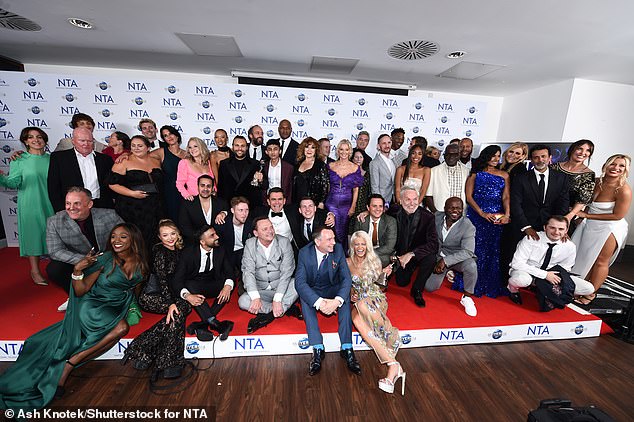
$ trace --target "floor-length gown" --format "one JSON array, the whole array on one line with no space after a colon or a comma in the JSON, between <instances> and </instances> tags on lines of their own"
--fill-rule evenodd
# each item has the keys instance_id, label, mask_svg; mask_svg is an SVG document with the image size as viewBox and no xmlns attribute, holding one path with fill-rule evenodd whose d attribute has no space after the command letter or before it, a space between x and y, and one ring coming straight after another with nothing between
<instances>
[{"instance_id":1,"label":"floor-length gown","mask_svg":"<svg viewBox=\"0 0 634 422\"><path fill-rule=\"evenodd\" d=\"M164 157L162 165L164 183L163 194L165 202L165 208L167 216L174 222L178 222L180 204L183 199L176 187L176 182L178 166L181 159L176 155L171 152L166 145L164 148Z\"/></svg>"},{"instance_id":2,"label":"floor-length gown","mask_svg":"<svg viewBox=\"0 0 634 422\"><path fill-rule=\"evenodd\" d=\"M70 290L69 304L63 320L33 335L26 340L17 360L9 369L0 376L0 409L37 409L45 407L53 398L66 361L73 356L96 345L125 317L133 297L133 287L143 279L138 270L129 280L119 266L113 267L113 257L111 252L106 252L83 274L88 275L103 268L95 283L87 293L80 297L75 296L73 289Z\"/></svg>"},{"instance_id":3,"label":"floor-length gown","mask_svg":"<svg viewBox=\"0 0 634 422\"><path fill-rule=\"evenodd\" d=\"M575 263L571 272L585 278L594 264L601 250L605 244L610 234L614 235L618 246L610 260L610 265L614 262L621 248L623 248L628 234L628 223L623 217L622 219L605 221L598 220L586 219L580 224L574 232L571 240L577 247L577 253ZM616 202L592 202L588 206L585 211L590 214L612 214Z\"/></svg>"},{"instance_id":4,"label":"floor-length gown","mask_svg":"<svg viewBox=\"0 0 634 422\"><path fill-rule=\"evenodd\" d=\"M501 294L500 273L500 243L503 226L494 224L479 216L472 208L468 207L467 216L476 228L475 251L477 258L478 279L474 290L477 297L484 295L494 298ZM505 178L486 172L476 173L472 197L484 213L504 213L502 198L505 185ZM454 283L454 288L462 289L461 283Z\"/></svg>"},{"instance_id":5,"label":"floor-length gown","mask_svg":"<svg viewBox=\"0 0 634 422\"><path fill-rule=\"evenodd\" d=\"M359 187L363 184L364 179L360 168L342 178L328 166L330 190L325 202L326 208L335 215L335 229L337 241L347 250L347 230L349 219L348 213L352 204L353 192L354 187Z\"/></svg>"},{"instance_id":6,"label":"floor-length gown","mask_svg":"<svg viewBox=\"0 0 634 422\"><path fill-rule=\"evenodd\" d=\"M140 361L151 365L160 370L184 364L185 325L187 316L191 311L191 307L188 302L179 297L174 296L169 289L168 281L174 274L180 253L179 249L171 250L160 244L156 244L153 249L152 273L159 279L160 292L156 294L140 294L138 302L143 311L159 314L167 314L168 309L171 304L176 304L179 313L174 313L174 318L170 324L166 324L166 317L162 318L150 328L137 336L125 351L125 360Z\"/></svg>"},{"instance_id":7,"label":"floor-length gown","mask_svg":"<svg viewBox=\"0 0 634 422\"><path fill-rule=\"evenodd\" d=\"M393 327L387 315L387 311L388 305L385 294L381 291L380 287L376 284L368 277L360 277L356 275L352 277L352 291L358 298L354 305L360 316L370 328L370 332L366 335L376 340L385 348L390 360L394 360L400 346L400 337L398 329ZM377 356L382 363L388 362L382 360L377 352Z\"/></svg>"}]
</instances>

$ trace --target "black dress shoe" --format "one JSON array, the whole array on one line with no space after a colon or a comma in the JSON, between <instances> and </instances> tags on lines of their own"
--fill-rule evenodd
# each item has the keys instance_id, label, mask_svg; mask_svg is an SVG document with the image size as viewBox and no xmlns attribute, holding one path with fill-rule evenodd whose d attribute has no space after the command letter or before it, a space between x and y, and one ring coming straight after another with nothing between
<instances>
[{"instance_id":1,"label":"black dress shoe","mask_svg":"<svg viewBox=\"0 0 634 422\"><path fill-rule=\"evenodd\" d=\"M413 290L412 289L411 294L414 300L414 303L419 307L425 307L426 305L424 298L423 300L422 291Z\"/></svg>"},{"instance_id":2,"label":"black dress shoe","mask_svg":"<svg viewBox=\"0 0 634 422\"><path fill-rule=\"evenodd\" d=\"M313 355L309 365L309 375L312 376L316 374L320 371L321 367L321 362L325 357L325 351L322 349L313 349Z\"/></svg>"},{"instance_id":3,"label":"black dress shoe","mask_svg":"<svg viewBox=\"0 0 634 422\"><path fill-rule=\"evenodd\" d=\"M264 314L260 313L254 318L249 321L247 329L247 333L250 334L266 326L272 322L275 318L272 312Z\"/></svg>"},{"instance_id":4,"label":"black dress shoe","mask_svg":"<svg viewBox=\"0 0 634 422\"><path fill-rule=\"evenodd\" d=\"M208 342L213 340L214 338L214 334L205 327L206 328L195 328L194 332L198 340L201 341Z\"/></svg>"},{"instance_id":5,"label":"black dress shoe","mask_svg":"<svg viewBox=\"0 0 634 422\"><path fill-rule=\"evenodd\" d=\"M360 366L355 357L352 349L347 349L343 350L340 350L340 355L346 362L348 369L352 372L357 375L361 375L361 370Z\"/></svg>"},{"instance_id":6,"label":"black dress shoe","mask_svg":"<svg viewBox=\"0 0 634 422\"><path fill-rule=\"evenodd\" d=\"M519 292L515 292L517 293L510 293L509 298L510 300L516 304L521 305L522 305L522 299Z\"/></svg>"},{"instance_id":7,"label":"black dress shoe","mask_svg":"<svg viewBox=\"0 0 634 422\"><path fill-rule=\"evenodd\" d=\"M182 374L183 367L181 365L177 365L177 366L170 367L163 370L163 374L162 374L164 379L173 379L180 378Z\"/></svg>"},{"instance_id":8,"label":"black dress shoe","mask_svg":"<svg viewBox=\"0 0 634 422\"><path fill-rule=\"evenodd\" d=\"M210 324L209 322L209 327L213 330L218 332L220 340L223 341L227 340L228 337L234 326L234 323L231 321L219 321L215 318Z\"/></svg>"},{"instance_id":9,"label":"black dress shoe","mask_svg":"<svg viewBox=\"0 0 634 422\"><path fill-rule=\"evenodd\" d=\"M192 335L195 334L196 330L199 329L206 329L208 325L208 323L204 321L196 321L198 322L194 322L187 326L186 330L188 334Z\"/></svg>"},{"instance_id":10,"label":"black dress shoe","mask_svg":"<svg viewBox=\"0 0 634 422\"><path fill-rule=\"evenodd\" d=\"M285 315L297 318L300 321L304 319L301 311L299 307L295 304L292 304L286 312Z\"/></svg>"}]
</instances>

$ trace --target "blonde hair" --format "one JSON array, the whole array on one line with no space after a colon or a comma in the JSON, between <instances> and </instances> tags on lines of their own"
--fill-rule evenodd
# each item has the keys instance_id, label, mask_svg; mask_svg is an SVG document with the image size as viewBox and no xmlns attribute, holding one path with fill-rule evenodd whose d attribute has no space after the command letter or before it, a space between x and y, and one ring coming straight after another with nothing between
<instances>
[{"instance_id":1,"label":"blonde hair","mask_svg":"<svg viewBox=\"0 0 634 422\"><path fill-rule=\"evenodd\" d=\"M208 165L210 157L210 153L208 148L205 142L201 139L197 137L191 137L188 141L187 145L189 148L189 143L193 141L197 144L200 150L201 154L202 165ZM195 162L194 158L188 153L188 158L191 162Z\"/></svg>"},{"instance_id":2,"label":"blonde hair","mask_svg":"<svg viewBox=\"0 0 634 422\"><path fill-rule=\"evenodd\" d=\"M517 141L512 144L503 152L502 157L502 168L509 172L513 169L516 165L521 164L528 158L528 153L529 149L527 144L519 141ZM521 148L522 152L522 156L518 162L513 164L509 168L505 168L507 164L506 159L507 152L516 148Z\"/></svg>"},{"instance_id":3,"label":"blonde hair","mask_svg":"<svg viewBox=\"0 0 634 422\"><path fill-rule=\"evenodd\" d=\"M347 139L342 139L337 145L337 147L335 153L335 154L338 160L339 158L339 153L338 151L340 147L344 144L348 145L350 152L350 157L352 157L353 151L352 153L353 148L351 142Z\"/></svg>"},{"instance_id":4,"label":"blonde hair","mask_svg":"<svg viewBox=\"0 0 634 422\"><path fill-rule=\"evenodd\" d=\"M157 232L160 240L160 229L164 227L172 229L176 231L177 235L177 240L175 243L175 249L181 249L184 247L184 243L183 238L179 229L174 222L170 219L161 219L159 222Z\"/></svg>"},{"instance_id":5,"label":"blonde hair","mask_svg":"<svg viewBox=\"0 0 634 422\"><path fill-rule=\"evenodd\" d=\"M360 268L362 274L368 276L372 280L377 280L382 271L381 261L375 252L372 245L372 241L368 233L364 231L357 231L352 234L349 249L349 255L353 260L354 254L354 241L359 238L363 239L366 245L366 254Z\"/></svg>"},{"instance_id":6,"label":"blonde hair","mask_svg":"<svg viewBox=\"0 0 634 422\"><path fill-rule=\"evenodd\" d=\"M628 177L631 163L631 159L628 155L622 154L614 154L608 158L602 167L602 173L599 179L598 184L600 191L602 188L603 182L606 175L606 170L608 166L618 159L623 159L625 162L625 170L619 178L618 185L614 192L616 192L625 184Z\"/></svg>"}]
</instances>

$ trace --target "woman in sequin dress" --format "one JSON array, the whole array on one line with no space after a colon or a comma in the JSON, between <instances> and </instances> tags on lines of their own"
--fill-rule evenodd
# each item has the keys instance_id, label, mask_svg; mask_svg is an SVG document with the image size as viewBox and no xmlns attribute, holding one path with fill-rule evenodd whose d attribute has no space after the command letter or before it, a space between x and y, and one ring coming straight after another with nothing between
<instances>
[{"instance_id":1,"label":"woman in sequin dress","mask_svg":"<svg viewBox=\"0 0 634 422\"><path fill-rule=\"evenodd\" d=\"M375 281L384 274L389 277L391 270L391 265L382 270L380 260L373 250L371 240L368 234L362 231L356 231L351 238L351 246L349 252L348 264L352 278L351 300L354 304L351 315L353 323L367 345L374 350L381 364L387 365L388 369L387 376L379 381L379 386L383 391L390 392L390 386L392 391L397 377L403 377L403 384L405 380L404 373L396 359L396 355L400 346L400 337L398 329L393 327L386 314L388 305L385 295Z\"/></svg>"},{"instance_id":2,"label":"woman in sequin dress","mask_svg":"<svg viewBox=\"0 0 634 422\"><path fill-rule=\"evenodd\" d=\"M319 143L313 137L307 137L300 144L297 151L297 164L295 167L293 175L293 197L298 201L307 196L312 198L318 208L324 208L324 202L328 194L329 186L328 172L324 160L324 156L320 154Z\"/></svg>"},{"instance_id":3,"label":"woman in sequin dress","mask_svg":"<svg viewBox=\"0 0 634 422\"><path fill-rule=\"evenodd\" d=\"M477 255L478 279L474 292L477 297L484 295L495 298L501 293L500 275L500 242L503 225L510 222L509 174L497 168L500 159L501 151L500 146L492 145L483 149L473 165L471 174L467 180L465 191L468 205L467 216L476 228L475 254Z\"/></svg>"}]
</instances>

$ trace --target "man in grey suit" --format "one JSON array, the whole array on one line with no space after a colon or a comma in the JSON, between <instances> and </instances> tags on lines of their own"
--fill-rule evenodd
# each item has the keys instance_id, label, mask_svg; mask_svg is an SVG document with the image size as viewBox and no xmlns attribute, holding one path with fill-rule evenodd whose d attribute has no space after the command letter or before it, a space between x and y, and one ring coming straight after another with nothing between
<instances>
[{"instance_id":1,"label":"man in grey suit","mask_svg":"<svg viewBox=\"0 0 634 422\"><path fill-rule=\"evenodd\" d=\"M292 277L295 267L293 250L289 239L283 236L276 235L272 222L265 215L254 219L254 237L247 240L244 247L242 262L242 274L245 291L239 298L238 304L241 309L257 315L249 321L247 330L249 334L269 324L276 318L280 317L286 313L300 318L300 312L295 303L299 297L295 289Z\"/></svg>"},{"instance_id":2,"label":"man in grey suit","mask_svg":"<svg viewBox=\"0 0 634 422\"><path fill-rule=\"evenodd\" d=\"M371 193L381 195L389 206L394 194L394 181L396 169L400 164L396 165L390 157L392 141L390 135L386 134L379 135L377 148L378 152L375 157L370 163L369 169L370 173Z\"/></svg>"},{"instance_id":3,"label":"man in grey suit","mask_svg":"<svg viewBox=\"0 0 634 422\"><path fill-rule=\"evenodd\" d=\"M68 292L70 288L71 276L75 264L85 257L96 258L97 254L104 251L112 228L123 221L114 210L94 208L91 193L88 189L81 187L70 187L65 198L65 209L48 218L46 238L47 246L51 260L46 269L49 278ZM65 310L63 304L59 310Z\"/></svg>"},{"instance_id":4,"label":"man in grey suit","mask_svg":"<svg viewBox=\"0 0 634 422\"><path fill-rule=\"evenodd\" d=\"M460 301L468 316L476 317L477 310L471 297L473 294L477 279L477 272L476 257L474 253L475 245L475 228L468 218L463 217L463 201L457 197L451 197L446 200L444 207L444 212L437 212L435 218L436 229L438 234L439 250L435 267L425 286L426 291L434 291L440 288L448 270L454 270L462 273L464 282L464 293Z\"/></svg>"},{"instance_id":5,"label":"man in grey suit","mask_svg":"<svg viewBox=\"0 0 634 422\"><path fill-rule=\"evenodd\" d=\"M373 244L374 252L379 256L383 268L390 264L390 257L394 254L397 237L397 224L396 219L385 214L385 202L383 197L378 194L373 194L369 196L368 212L370 218L366 218L362 221L355 219L353 226L353 232L359 231L363 231L369 234Z\"/></svg>"}]
</instances>

